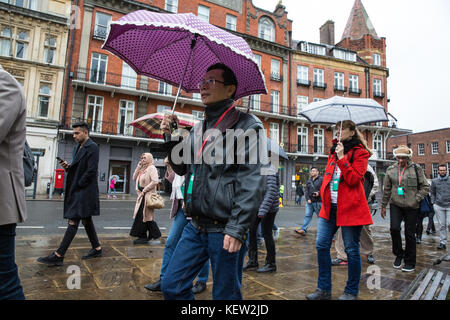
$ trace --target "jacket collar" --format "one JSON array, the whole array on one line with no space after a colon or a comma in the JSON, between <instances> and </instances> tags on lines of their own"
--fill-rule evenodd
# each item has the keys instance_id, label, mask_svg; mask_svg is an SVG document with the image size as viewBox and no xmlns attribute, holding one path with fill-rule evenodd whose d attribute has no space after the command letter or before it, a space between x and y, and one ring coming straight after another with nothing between
<instances>
[{"instance_id":1,"label":"jacket collar","mask_svg":"<svg viewBox=\"0 0 450 320\"><path fill-rule=\"evenodd\" d=\"M88 139L83 146L84 147L79 147L78 151L75 156L74 161L73 159L72 165L80 161L85 154L86 152L86 147L89 147L93 142L89 137ZM78 148L78 145L75 147Z\"/></svg>"}]
</instances>

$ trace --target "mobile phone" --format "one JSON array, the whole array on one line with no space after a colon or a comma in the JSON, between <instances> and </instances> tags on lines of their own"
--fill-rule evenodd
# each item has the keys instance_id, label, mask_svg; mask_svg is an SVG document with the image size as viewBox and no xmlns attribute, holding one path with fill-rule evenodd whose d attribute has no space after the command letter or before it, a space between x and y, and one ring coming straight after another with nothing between
<instances>
[{"instance_id":1,"label":"mobile phone","mask_svg":"<svg viewBox=\"0 0 450 320\"><path fill-rule=\"evenodd\" d=\"M56 159L60 162L64 162L64 160L57 156Z\"/></svg>"}]
</instances>

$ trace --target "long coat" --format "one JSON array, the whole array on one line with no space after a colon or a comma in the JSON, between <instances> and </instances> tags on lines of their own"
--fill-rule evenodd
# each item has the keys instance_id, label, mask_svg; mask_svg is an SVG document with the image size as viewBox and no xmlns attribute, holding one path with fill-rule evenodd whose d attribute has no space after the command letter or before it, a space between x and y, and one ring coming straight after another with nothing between
<instances>
[{"instance_id":1,"label":"long coat","mask_svg":"<svg viewBox=\"0 0 450 320\"><path fill-rule=\"evenodd\" d=\"M138 211L141 204L141 201L145 201L145 193L150 192L150 193L155 192L158 184L158 171L154 165L149 165L143 173L136 169L134 173L133 178L136 182L136 190L138 195L133 216L133 219L135 219ZM154 209L148 209L144 203L143 222L153 221L154 217ZM138 183L139 181L139 186L144 188L142 192L138 189Z\"/></svg>"},{"instance_id":2,"label":"long coat","mask_svg":"<svg viewBox=\"0 0 450 320\"><path fill-rule=\"evenodd\" d=\"M26 107L25 98L20 85L13 77L0 66L0 178L0 225L13 224L26 221L26 207L24 185L23 158L26 133Z\"/></svg>"},{"instance_id":3,"label":"long coat","mask_svg":"<svg viewBox=\"0 0 450 320\"><path fill-rule=\"evenodd\" d=\"M97 179L98 175L98 170L99 152L97 144L89 138L76 154L72 162L66 170L67 174L64 202L64 219L84 219L92 216L96 216L100 214L99 197L98 183Z\"/></svg>"},{"instance_id":4,"label":"long coat","mask_svg":"<svg viewBox=\"0 0 450 320\"><path fill-rule=\"evenodd\" d=\"M335 153L329 155L328 161L322 184L320 191L322 198L322 205L319 217L329 220L331 204L331 193L330 189L333 173L336 165L340 167L341 173L338 186L338 193L336 221L337 226L356 226L369 225L373 223L368 205L366 199L363 184L364 175L367 169L369 154L360 144L347 152L342 159L338 160ZM353 158L353 162L348 161Z\"/></svg>"}]
</instances>

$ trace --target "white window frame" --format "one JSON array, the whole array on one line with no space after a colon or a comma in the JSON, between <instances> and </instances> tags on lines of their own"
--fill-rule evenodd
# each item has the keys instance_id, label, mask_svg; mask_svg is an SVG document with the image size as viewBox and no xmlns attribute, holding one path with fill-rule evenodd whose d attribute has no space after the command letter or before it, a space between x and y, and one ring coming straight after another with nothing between
<instances>
[{"instance_id":1,"label":"white window frame","mask_svg":"<svg viewBox=\"0 0 450 320\"><path fill-rule=\"evenodd\" d=\"M165 3L165 10L174 13L178 13L178 0L166 0Z\"/></svg>"},{"instance_id":2,"label":"white window frame","mask_svg":"<svg viewBox=\"0 0 450 320\"><path fill-rule=\"evenodd\" d=\"M206 6L202 5L198 5L198 17L204 21L209 23L210 15L210 8Z\"/></svg>"},{"instance_id":3,"label":"white window frame","mask_svg":"<svg viewBox=\"0 0 450 320\"><path fill-rule=\"evenodd\" d=\"M0 56L6 56L10 57L12 54L12 45L13 29L8 26L1 26L0 35ZM9 34L7 36L6 32L4 33L5 30L9 30Z\"/></svg>"},{"instance_id":4,"label":"white window frame","mask_svg":"<svg viewBox=\"0 0 450 320\"><path fill-rule=\"evenodd\" d=\"M270 122L270 140L273 140L279 143L279 125L278 123Z\"/></svg>"},{"instance_id":5,"label":"white window frame","mask_svg":"<svg viewBox=\"0 0 450 320\"><path fill-rule=\"evenodd\" d=\"M308 96L297 95L297 115L300 116L300 113L303 109L305 107L308 105Z\"/></svg>"},{"instance_id":6,"label":"white window frame","mask_svg":"<svg viewBox=\"0 0 450 320\"><path fill-rule=\"evenodd\" d=\"M450 140L447 140L446 143L446 153L450 153ZM449 172L450 174L450 171Z\"/></svg>"},{"instance_id":7,"label":"white window frame","mask_svg":"<svg viewBox=\"0 0 450 320\"><path fill-rule=\"evenodd\" d=\"M52 35L46 35L46 37L44 43L44 63L49 64L54 64L55 62L56 54L55 56L57 44L57 37ZM49 61L49 54L51 51L51 61ZM54 40L54 42L52 41L48 41L50 40Z\"/></svg>"},{"instance_id":8,"label":"white window frame","mask_svg":"<svg viewBox=\"0 0 450 320\"><path fill-rule=\"evenodd\" d=\"M105 39L108 33L108 31L110 24L112 20L112 15L103 12L97 11L96 14L95 24L94 31L94 36L98 38ZM100 24L99 20L102 16L107 18L108 20L107 24L106 25Z\"/></svg>"},{"instance_id":9,"label":"white window frame","mask_svg":"<svg viewBox=\"0 0 450 320\"><path fill-rule=\"evenodd\" d=\"M261 17L258 23L258 37L265 40L273 42L275 41L275 25L273 21L269 18L267 16Z\"/></svg>"},{"instance_id":10,"label":"white window frame","mask_svg":"<svg viewBox=\"0 0 450 320\"><path fill-rule=\"evenodd\" d=\"M251 110L255 110L259 111L260 110L261 94L257 94L255 95L251 95L250 98L250 108Z\"/></svg>"},{"instance_id":11,"label":"white window frame","mask_svg":"<svg viewBox=\"0 0 450 320\"><path fill-rule=\"evenodd\" d=\"M320 85L318 86L323 86L325 82L324 81L324 69L316 68L314 68L314 83Z\"/></svg>"},{"instance_id":12,"label":"white window frame","mask_svg":"<svg viewBox=\"0 0 450 320\"><path fill-rule=\"evenodd\" d=\"M357 92L359 89L359 76L357 75L349 75L349 89L353 92Z\"/></svg>"},{"instance_id":13,"label":"white window frame","mask_svg":"<svg viewBox=\"0 0 450 320\"><path fill-rule=\"evenodd\" d=\"M201 94L199 93L193 93L192 99L197 101L201 101Z\"/></svg>"},{"instance_id":14,"label":"white window frame","mask_svg":"<svg viewBox=\"0 0 450 320\"><path fill-rule=\"evenodd\" d=\"M169 84L163 81L159 81L158 88L158 93L164 95L172 95L172 85Z\"/></svg>"},{"instance_id":15,"label":"white window frame","mask_svg":"<svg viewBox=\"0 0 450 320\"><path fill-rule=\"evenodd\" d=\"M439 143L435 141L431 143L431 154L435 155L438 154L439 154Z\"/></svg>"},{"instance_id":16,"label":"white window frame","mask_svg":"<svg viewBox=\"0 0 450 320\"><path fill-rule=\"evenodd\" d=\"M438 171L439 163L432 163L432 177L433 179L437 177L438 175Z\"/></svg>"},{"instance_id":17,"label":"white window frame","mask_svg":"<svg viewBox=\"0 0 450 320\"><path fill-rule=\"evenodd\" d=\"M203 120L204 118L204 113L203 111L193 110L192 111L193 119L196 120Z\"/></svg>"},{"instance_id":18,"label":"white window frame","mask_svg":"<svg viewBox=\"0 0 450 320\"><path fill-rule=\"evenodd\" d=\"M336 89L343 90L344 88L344 73L340 72L335 72L334 75L334 85Z\"/></svg>"},{"instance_id":19,"label":"white window frame","mask_svg":"<svg viewBox=\"0 0 450 320\"><path fill-rule=\"evenodd\" d=\"M256 60L259 67L261 68L261 62L262 56L259 54L254 54L254 56Z\"/></svg>"},{"instance_id":20,"label":"white window frame","mask_svg":"<svg viewBox=\"0 0 450 320\"><path fill-rule=\"evenodd\" d=\"M382 83L381 79L374 79L373 84L374 91L374 95L376 94L381 95L382 91L381 88L382 90Z\"/></svg>"},{"instance_id":21,"label":"white window frame","mask_svg":"<svg viewBox=\"0 0 450 320\"><path fill-rule=\"evenodd\" d=\"M279 109L280 105L279 106L280 96L280 92L276 90L271 90L271 104L270 102L271 108L271 112L274 113L278 114L279 113Z\"/></svg>"},{"instance_id":22,"label":"white window frame","mask_svg":"<svg viewBox=\"0 0 450 320\"><path fill-rule=\"evenodd\" d=\"M378 158L380 159L384 159L383 154L383 136L380 134L378 134L373 136L373 150L374 148L377 152Z\"/></svg>"},{"instance_id":23,"label":"white window frame","mask_svg":"<svg viewBox=\"0 0 450 320\"><path fill-rule=\"evenodd\" d=\"M42 82L41 81L39 91L38 106L38 110L37 117L39 118L43 118L47 119L49 116L50 111L51 93L52 87L50 83L46 83ZM41 107L42 103L47 103L47 111L46 115L42 115L41 112L42 111ZM44 86L49 88L48 93L47 92L43 92L42 90Z\"/></svg>"},{"instance_id":24,"label":"white window frame","mask_svg":"<svg viewBox=\"0 0 450 320\"><path fill-rule=\"evenodd\" d=\"M418 156L422 156L425 155L425 144L421 143L419 143L417 147L418 147Z\"/></svg>"},{"instance_id":25,"label":"white window frame","mask_svg":"<svg viewBox=\"0 0 450 320\"><path fill-rule=\"evenodd\" d=\"M237 25L237 17L233 15L229 14L226 14L226 28L230 30L236 31Z\"/></svg>"},{"instance_id":26,"label":"white window frame","mask_svg":"<svg viewBox=\"0 0 450 320\"><path fill-rule=\"evenodd\" d=\"M171 111L171 107L169 106L163 105L159 105L158 104L157 109L158 114L159 112L166 113L168 111L170 112Z\"/></svg>"},{"instance_id":27,"label":"white window frame","mask_svg":"<svg viewBox=\"0 0 450 320\"><path fill-rule=\"evenodd\" d=\"M297 152L304 154L307 154L308 152L308 127L302 126L297 126Z\"/></svg>"},{"instance_id":28,"label":"white window frame","mask_svg":"<svg viewBox=\"0 0 450 320\"><path fill-rule=\"evenodd\" d=\"M87 98L86 111L85 115L86 123L87 121L90 125L92 133L93 132L101 132L102 130L103 114L104 104L105 98L102 96L92 95L88 95ZM91 123L89 123L88 115L89 115L91 108L93 108L93 111ZM91 98L93 98L95 102L90 102Z\"/></svg>"},{"instance_id":29,"label":"white window frame","mask_svg":"<svg viewBox=\"0 0 450 320\"><path fill-rule=\"evenodd\" d=\"M281 69L281 63L279 60L275 59L271 59L271 78L273 79L280 80L281 78L281 72L280 67Z\"/></svg>"},{"instance_id":30,"label":"white window frame","mask_svg":"<svg viewBox=\"0 0 450 320\"><path fill-rule=\"evenodd\" d=\"M381 66L381 55L376 53L374 53L373 56L373 64L376 66Z\"/></svg>"},{"instance_id":31,"label":"white window frame","mask_svg":"<svg viewBox=\"0 0 450 320\"><path fill-rule=\"evenodd\" d=\"M133 134L133 127L129 126L129 123L134 120L135 105L135 101L122 99L119 102L118 122L117 125L117 133L123 135L128 136L132 136ZM121 132L122 118L122 112L125 112L125 122L123 125L123 132Z\"/></svg>"},{"instance_id":32,"label":"white window frame","mask_svg":"<svg viewBox=\"0 0 450 320\"><path fill-rule=\"evenodd\" d=\"M314 143L313 148L313 153L316 154L324 154L324 129L320 128L314 128L313 131L313 139Z\"/></svg>"},{"instance_id":33,"label":"white window frame","mask_svg":"<svg viewBox=\"0 0 450 320\"><path fill-rule=\"evenodd\" d=\"M30 38L29 31L27 30L18 30L17 33L16 37L15 50L15 58L20 59L27 59L28 57L28 49ZM23 51L20 57L19 54L18 56L19 51L19 45L23 46ZM26 34L26 39L24 38L19 38L21 34Z\"/></svg>"},{"instance_id":34,"label":"white window frame","mask_svg":"<svg viewBox=\"0 0 450 320\"><path fill-rule=\"evenodd\" d=\"M298 65L297 68L297 82L303 83L306 84L308 83L308 73L309 69L308 66Z\"/></svg>"},{"instance_id":35,"label":"white window frame","mask_svg":"<svg viewBox=\"0 0 450 320\"><path fill-rule=\"evenodd\" d=\"M136 89L137 81L137 73L125 62L123 62L121 78L121 87L122 87L130 89Z\"/></svg>"},{"instance_id":36,"label":"white window frame","mask_svg":"<svg viewBox=\"0 0 450 320\"><path fill-rule=\"evenodd\" d=\"M107 69L108 61L108 56L100 53L93 52L92 55L91 61L90 76L90 82L100 84L105 84L106 82ZM102 63L104 63L104 73L103 71L104 77L103 82L99 82L100 74L103 73L98 71L100 70L101 72ZM93 81L93 74L95 63L97 66L97 73L95 77L95 81Z\"/></svg>"}]
</instances>

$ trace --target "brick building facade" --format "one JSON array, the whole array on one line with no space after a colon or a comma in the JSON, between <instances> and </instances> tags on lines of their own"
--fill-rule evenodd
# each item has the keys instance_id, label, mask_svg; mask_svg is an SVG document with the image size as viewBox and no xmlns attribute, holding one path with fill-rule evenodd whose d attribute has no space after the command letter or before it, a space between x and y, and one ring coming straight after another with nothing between
<instances>
[{"instance_id":1,"label":"brick building facade","mask_svg":"<svg viewBox=\"0 0 450 320\"><path fill-rule=\"evenodd\" d=\"M426 177L429 179L436 178L438 166L442 164L447 166L447 169L450 173L450 128L443 128L443 129L393 136L388 139L388 149L391 155L393 150L400 145L408 145L413 151L412 161L423 167Z\"/></svg>"}]
</instances>

